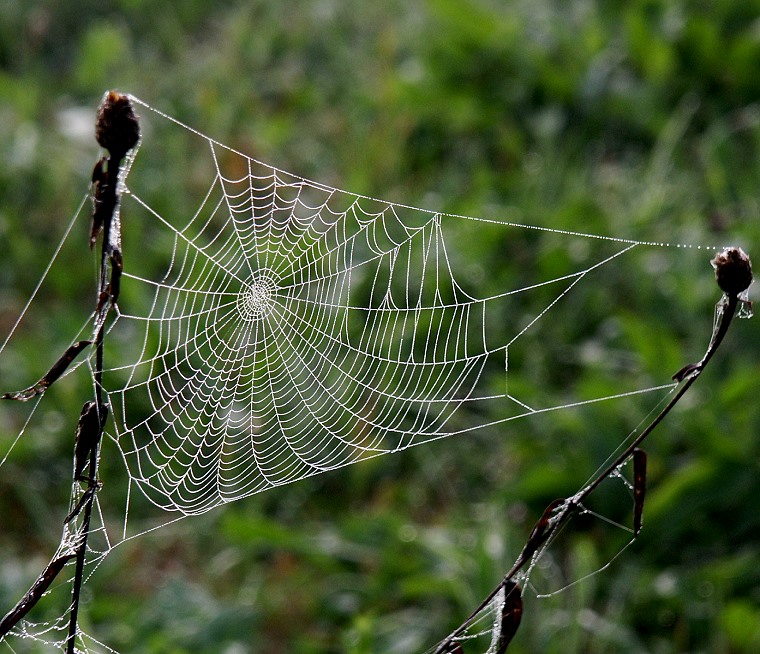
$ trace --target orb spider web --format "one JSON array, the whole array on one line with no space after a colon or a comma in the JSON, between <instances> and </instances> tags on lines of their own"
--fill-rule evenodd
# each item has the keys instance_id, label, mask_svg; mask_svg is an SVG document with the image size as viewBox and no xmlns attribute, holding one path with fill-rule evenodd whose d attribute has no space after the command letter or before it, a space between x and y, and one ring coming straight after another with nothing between
<instances>
[{"instance_id":1,"label":"orb spider web","mask_svg":"<svg viewBox=\"0 0 760 654\"><path fill-rule=\"evenodd\" d=\"M211 177L197 205L183 215L169 201L159 208L145 199L125 179L124 198L132 220L151 226L151 236L139 246L162 250L166 264L152 276L142 275L137 266L125 267L124 285L133 287L132 302L122 301L112 329L141 334L139 356L126 357L118 347L106 360L112 364L106 385L115 416L115 436L133 481L151 501L164 509L192 514L293 481L415 445L569 405L542 403L495 386L487 369L502 369L502 381L510 375L509 352L553 313L580 282L638 246L661 245L428 211L343 191L272 167L211 139L135 99L153 118L190 133L206 152ZM602 245L553 276L494 294L480 295L450 245L485 227L510 233L545 232L564 239ZM502 318L512 300L535 294L541 301L510 334L492 326ZM499 404L500 415L474 427L457 416L484 403Z\"/></svg>"}]
</instances>

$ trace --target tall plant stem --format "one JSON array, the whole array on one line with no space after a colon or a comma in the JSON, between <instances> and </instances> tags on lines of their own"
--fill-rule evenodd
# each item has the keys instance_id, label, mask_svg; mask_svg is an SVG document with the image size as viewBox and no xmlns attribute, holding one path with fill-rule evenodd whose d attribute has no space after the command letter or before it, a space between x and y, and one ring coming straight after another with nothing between
<instances>
[{"instance_id":1,"label":"tall plant stem","mask_svg":"<svg viewBox=\"0 0 760 654\"><path fill-rule=\"evenodd\" d=\"M63 523L67 525L83 511L82 522L77 538L72 541L66 528L58 551L24 596L0 621L0 641L32 609L45 594L54 580L71 559L76 559L66 650L68 654L74 654L78 621L78 614L91 519L95 496L100 484L97 479L98 461L108 407L103 401L103 386L105 321L109 311L118 299L122 266L120 226L118 217L121 168L127 154L138 144L140 137L139 121L134 113L129 97L110 90L105 95L99 109L95 127L96 141L109 152L109 158L98 161L93 172L94 200L90 246L94 245L102 230L103 240L94 329L96 352L95 386L96 402L85 403L77 429L74 458L75 463L74 482L86 481L89 486ZM0 399L26 401L45 392L64 372L74 359L92 341L81 341L70 346L48 372L35 384L24 390L3 394ZM81 476L80 461L85 462L89 456L89 477ZM97 426L93 429L93 415Z\"/></svg>"},{"instance_id":2,"label":"tall plant stem","mask_svg":"<svg viewBox=\"0 0 760 654\"><path fill-rule=\"evenodd\" d=\"M92 246L102 228L102 239L100 271L95 318L95 333L96 361L94 377L97 410L105 417L106 406L103 401L103 382L105 325L108 311L118 298L122 263L119 216L119 187L122 165L126 155L139 141L139 125L128 97L112 91L106 94L100 107L96 124L96 138L101 146L108 150L109 156L103 167L103 160L97 163L93 177L95 188L93 223L90 240ZM100 419L98 432L90 450L89 471L88 475L90 487L83 509L81 536L76 553L76 564L72 590L72 598L67 641L67 654L74 654L78 625L78 615L91 520L98 480L97 474L100 448L104 431L105 419Z\"/></svg>"},{"instance_id":3,"label":"tall plant stem","mask_svg":"<svg viewBox=\"0 0 760 654\"><path fill-rule=\"evenodd\" d=\"M90 526L95 497L95 493L91 493L85 502L81 529L82 535L76 554L76 564L72 590L72 597L67 644L67 654L74 654L78 620L78 614ZM108 195L102 200L112 202L112 211L110 219L106 219L103 229L103 239L101 251L101 266L97 301L99 308L108 292L109 279L108 270L108 246L113 215L118 207L118 196L116 190L120 161L114 161L115 157L110 157L108 161L109 176L114 171L113 183L109 184L106 191ZM103 395L102 382L103 374L105 321L100 318L102 310L96 312L96 341L95 390L97 407L103 407ZM97 481L99 452L104 429L101 429L91 450L88 475L93 484Z\"/></svg>"},{"instance_id":4,"label":"tall plant stem","mask_svg":"<svg viewBox=\"0 0 760 654\"><path fill-rule=\"evenodd\" d=\"M442 654L455 651L456 639L464 633L480 613L515 576L570 518L586 498L606 479L612 476L632 456L634 452L671 411L696 381L724 339L741 300L740 296L752 282L751 265L747 256L739 248L728 248L714 259L713 265L716 269L716 278L724 294L718 305L719 317L704 355L699 362L685 366L673 376L681 385L667 404L622 452L587 485L572 497L552 502L546 509L529 536L518 559L497 585L457 629L450 633L435 650L435 654Z\"/></svg>"}]
</instances>

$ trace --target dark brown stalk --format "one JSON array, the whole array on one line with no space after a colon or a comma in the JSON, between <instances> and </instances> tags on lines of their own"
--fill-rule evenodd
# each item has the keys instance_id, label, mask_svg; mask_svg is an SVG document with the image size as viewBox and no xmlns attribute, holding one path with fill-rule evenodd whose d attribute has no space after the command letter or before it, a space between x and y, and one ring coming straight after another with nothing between
<instances>
[{"instance_id":1,"label":"dark brown stalk","mask_svg":"<svg viewBox=\"0 0 760 654\"><path fill-rule=\"evenodd\" d=\"M69 553L55 556L46 567L37 579L32 586L17 604L0 622L0 636L7 634L36 604L49 587L52 582L62 570L67 562L76 556L74 553Z\"/></svg>"},{"instance_id":2,"label":"dark brown stalk","mask_svg":"<svg viewBox=\"0 0 760 654\"><path fill-rule=\"evenodd\" d=\"M464 633L481 611L485 609L503 587L509 589L513 578L533 557L540 548L551 539L570 518L586 498L605 480L614 474L623 464L627 462L643 442L671 411L699 377L723 341L739 305L746 290L753 281L749 257L740 248L727 248L712 260L717 282L724 294L718 305L719 319L704 356L699 362L686 365L672 377L682 384L668 403L637 437L589 484L572 497L553 501L546 509L529 536L518 559L497 585L459 627L445 638L435 650L435 654L443 654L450 651L457 638Z\"/></svg>"},{"instance_id":3,"label":"dark brown stalk","mask_svg":"<svg viewBox=\"0 0 760 654\"><path fill-rule=\"evenodd\" d=\"M85 402L77 428L74 459L74 481L85 481L89 484L82 497L63 522L67 524L83 511L83 518L74 550L69 547L65 548L66 553L55 556L42 572L30 589L11 611L0 622L0 639L4 636L33 608L69 560L76 558L67 646L67 654L74 654L81 589L91 517L95 494L100 485L97 479L98 453L103 434L108 407L103 401L102 383L104 331L105 319L110 308L115 302L122 268L121 247L117 216L119 205L118 182L123 159L139 140L139 125L128 97L112 91L105 95L100 107L96 124L96 138L99 144L109 151L109 157L97 162L93 175L94 203L90 243L91 247L102 230L103 234L100 275L95 316L96 348L95 390L96 402ZM5 394L2 399L27 400L42 393L61 376L79 353L93 341L82 341L71 346L42 379L33 386L20 392ZM89 471L87 477L82 474L89 456ZM113 268L109 277L109 262Z\"/></svg>"},{"instance_id":4,"label":"dark brown stalk","mask_svg":"<svg viewBox=\"0 0 760 654\"><path fill-rule=\"evenodd\" d=\"M64 353L41 379L33 385L23 390L19 391L5 393L0 399L4 399L20 401L27 401L35 396L43 394L68 368L78 355L93 342L86 339L70 345Z\"/></svg>"},{"instance_id":5,"label":"dark brown stalk","mask_svg":"<svg viewBox=\"0 0 760 654\"><path fill-rule=\"evenodd\" d=\"M64 521L66 525L83 511L83 517L74 551L70 546L63 550L67 553L55 556L42 572L30 589L11 611L0 622L0 639L4 636L33 608L68 562L75 557L76 562L66 654L74 654L78 620L78 612L92 511L96 492L101 485L97 479L98 453L102 439L108 407L103 401L102 375L105 320L110 309L117 300L123 263L118 218L119 202L118 183L122 164L129 151L138 143L140 134L139 123L127 96L111 91L106 93L100 106L96 123L96 141L109 152L109 156L98 161L93 174L94 205L90 235L90 247L94 246L99 234L103 233L100 273L94 324L96 353L95 388L96 401L85 403L77 430L74 460L74 481L87 481L88 486L82 497ZM27 400L42 393L61 376L79 353L93 342L82 341L71 346L40 381L23 391L5 394L2 399ZM89 458L88 476L81 474Z\"/></svg>"},{"instance_id":6,"label":"dark brown stalk","mask_svg":"<svg viewBox=\"0 0 760 654\"><path fill-rule=\"evenodd\" d=\"M93 223L90 242L91 247L101 230L103 234L100 274L95 322L96 332L95 403L99 410L105 412L102 383L103 371L105 320L108 311L117 298L112 289L119 287L122 262L120 249L121 245L117 215L119 208L118 184L121 167L126 155L139 141L139 125L128 97L110 90L105 96L100 107L96 124L96 139L110 154L105 164L102 159L97 163L93 177L95 188ZM84 501L81 531L82 537L76 555L76 566L72 589L72 599L67 642L67 654L74 654L78 623L78 611L80 602L88 538L95 495L93 490ZM98 431L89 444L89 468L88 477L91 488L97 488L98 454L104 431L105 414L98 419ZM112 266L109 276L109 262Z\"/></svg>"}]
</instances>

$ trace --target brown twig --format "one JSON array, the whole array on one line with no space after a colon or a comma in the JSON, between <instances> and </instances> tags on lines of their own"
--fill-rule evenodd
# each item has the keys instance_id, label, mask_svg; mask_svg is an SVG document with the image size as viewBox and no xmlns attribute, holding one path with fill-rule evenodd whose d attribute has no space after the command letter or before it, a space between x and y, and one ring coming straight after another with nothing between
<instances>
[{"instance_id":1,"label":"brown twig","mask_svg":"<svg viewBox=\"0 0 760 654\"><path fill-rule=\"evenodd\" d=\"M23 390L19 391L5 393L0 399L13 400L25 402L38 395L44 394L49 387L64 373L79 354L93 342L89 340L83 340L70 345L61 357L57 360L46 374L37 382L33 385Z\"/></svg>"},{"instance_id":2,"label":"brown twig","mask_svg":"<svg viewBox=\"0 0 760 654\"><path fill-rule=\"evenodd\" d=\"M32 586L11 611L9 611L0 623L0 636L4 636L32 609L47 590L52 582L65 566L65 564L77 555L73 552L69 552L61 555L56 555L44 569Z\"/></svg>"},{"instance_id":3,"label":"brown twig","mask_svg":"<svg viewBox=\"0 0 760 654\"><path fill-rule=\"evenodd\" d=\"M571 517L586 498L605 480L612 476L637 451L642 443L670 412L699 377L723 341L740 302L746 302L745 294L753 279L750 258L739 248L727 248L711 261L715 271L716 280L724 294L717 306L718 320L705 353L699 362L686 365L672 377L682 384L668 403L637 437L601 472L586 486L572 497L556 500L550 503L532 530L516 562L497 585L459 627L446 637L435 650L435 654L450 652L460 636L466 631L473 621L493 600L502 588L509 588L515 576ZM643 492L639 489L640 495L635 511L640 511L643 500ZM634 533L638 533L641 518L639 514L635 519Z\"/></svg>"},{"instance_id":4,"label":"brown twig","mask_svg":"<svg viewBox=\"0 0 760 654\"><path fill-rule=\"evenodd\" d=\"M99 109L96 125L96 140L110 153L107 161L100 160L96 165L93 175L95 186L93 221L90 239L91 248L102 229L103 237L101 253L101 265L95 323L96 334L95 403L97 414L97 433L88 434L87 448L89 453L88 491L83 499L82 539L76 554L76 566L72 589L72 600L67 641L67 654L74 654L76 637L78 629L78 615L89 531L93 506L97 487L98 453L104 431L106 406L103 400L103 391L102 387L105 319L110 308L117 300L122 266L120 226L118 221L119 201L118 183L124 157L139 141L139 125L129 98L114 91L106 93Z\"/></svg>"},{"instance_id":5,"label":"brown twig","mask_svg":"<svg viewBox=\"0 0 760 654\"><path fill-rule=\"evenodd\" d=\"M139 139L139 125L128 97L112 91L106 93L100 107L96 124L96 139L109 153L109 157L98 162L93 173L94 205L90 242L91 247L102 230L103 234L100 276L95 317L96 368L95 373L96 402L85 403L77 428L74 459L74 481L86 481L88 485L86 491L63 522L67 524L83 511L83 518L76 542L72 545L62 540L59 551L64 553L55 555L28 591L0 623L0 640L38 603L53 581L71 559L76 559L76 568L73 582L67 653L74 654L78 611L90 523L95 494L101 483L97 480L98 452L103 434L108 408L104 402L102 386L104 327L106 316L117 298L122 265L121 246L118 224L119 195L118 190L119 176L123 160ZM93 341L81 341L70 346L40 381L23 391L5 394L2 398L24 401L42 393L59 378L82 350L91 345ZM87 463L89 458L88 476L82 474Z\"/></svg>"}]
</instances>

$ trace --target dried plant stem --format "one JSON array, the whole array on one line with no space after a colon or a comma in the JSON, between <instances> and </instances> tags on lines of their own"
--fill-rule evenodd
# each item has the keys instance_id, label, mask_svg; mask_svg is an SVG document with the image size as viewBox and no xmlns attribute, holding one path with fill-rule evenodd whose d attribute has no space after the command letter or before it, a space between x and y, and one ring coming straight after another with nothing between
<instances>
[{"instance_id":1,"label":"dried plant stem","mask_svg":"<svg viewBox=\"0 0 760 654\"><path fill-rule=\"evenodd\" d=\"M67 654L74 654L78 620L78 611L80 600L89 531L95 496L94 492L89 494L83 508L83 516L81 530L82 536L76 554L76 565L72 588L72 600L69 621L69 629L67 641ZM104 333L105 325L101 323L98 328L96 340L95 388L97 407L103 406L102 395L103 354L104 344ZM107 292L108 278L108 267L107 246L110 227L110 221L105 221L99 290L99 298ZM103 433L102 425L90 453L88 476L91 484L97 483L98 456ZM116 198L114 194L114 210L116 207Z\"/></svg>"},{"instance_id":2,"label":"dried plant stem","mask_svg":"<svg viewBox=\"0 0 760 654\"><path fill-rule=\"evenodd\" d=\"M33 608L68 561L74 558L75 554L71 553L56 555L44 569L32 586L17 604L0 622L0 637L6 634Z\"/></svg>"},{"instance_id":3,"label":"dried plant stem","mask_svg":"<svg viewBox=\"0 0 760 654\"><path fill-rule=\"evenodd\" d=\"M98 230L92 229L91 246L102 228L103 234L100 275L95 316L95 338L96 356L95 387L97 411L104 411L102 382L105 320L111 305L117 300L112 287L117 286L121 268L120 238L118 233L112 234L112 228L118 229L117 215L119 203L118 184L122 163L127 153L139 140L139 126L127 97L110 91L101 104L96 125L96 137L101 145L109 150L109 159L98 162L94 201L93 225L98 224ZM74 654L77 631L78 612L92 511L97 487L98 453L104 430L105 419L100 419L89 452L88 487L81 501L65 520L66 525L83 510L82 523L73 547L65 543L66 533L59 552L44 569L30 589L0 623L0 639L4 636L33 608L68 561L76 559L68 634L66 645L68 654ZM4 394L3 399L25 400L42 393L59 378L71 362L92 341L82 341L70 347L39 382L25 391Z\"/></svg>"},{"instance_id":4,"label":"dried plant stem","mask_svg":"<svg viewBox=\"0 0 760 654\"><path fill-rule=\"evenodd\" d=\"M119 208L118 179L125 154L111 154L107 161L107 175L100 182L96 199L98 210L103 221L102 228L103 235L101 253L101 265L97 299L98 307L95 318L96 335L95 339L96 355L94 378L97 407L104 407L102 382L104 365L104 348L105 318L111 305L116 299L113 294L114 279L122 272L113 268L112 228ZM90 492L84 504L81 529L82 537L77 551L75 573L72 586L72 597L67 644L67 654L74 654L76 637L78 629L78 614L91 519L96 493ZM101 419L99 431L90 451L88 478L91 485L97 485L99 451L104 431L104 421Z\"/></svg>"},{"instance_id":5,"label":"dried plant stem","mask_svg":"<svg viewBox=\"0 0 760 654\"><path fill-rule=\"evenodd\" d=\"M476 618L494 599L501 589L511 583L516 574L531 560L536 553L570 518L585 499L606 479L610 477L632 456L634 452L672 410L699 377L725 337L740 301L739 292L726 292L718 305L719 320L703 358L697 364L688 364L673 377L682 383L669 402L657 415L617 457L585 487L572 497L552 502L546 509L529 536L518 559L497 585L459 627L448 635L435 650L435 654L443 654L456 650L456 639L463 635ZM747 285L751 283L751 273ZM746 287L739 290L744 291Z\"/></svg>"}]
</instances>

